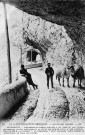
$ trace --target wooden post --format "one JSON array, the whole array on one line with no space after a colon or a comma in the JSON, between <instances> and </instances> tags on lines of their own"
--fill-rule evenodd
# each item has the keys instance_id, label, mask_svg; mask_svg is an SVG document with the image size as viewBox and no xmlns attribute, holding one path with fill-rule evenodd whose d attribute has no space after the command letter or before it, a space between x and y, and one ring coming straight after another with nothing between
<instances>
[{"instance_id":1,"label":"wooden post","mask_svg":"<svg viewBox=\"0 0 85 135\"><path fill-rule=\"evenodd\" d=\"M6 6L4 2L3 3L4 10L5 24L6 35L7 45L7 53L8 67L8 80L9 84L12 83L12 78L11 69L11 65L10 52L10 44L9 37L8 26L7 15Z\"/></svg>"},{"instance_id":2,"label":"wooden post","mask_svg":"<svg viewBox=\"0 0 85 135\"><path fill-rule=\"evenodd\" d=\"M22 46L21 44L20 51L20 63L22 66Z\"/></svg>"},{"instance_id":3,"label":"wooden post","mask_svg":"<svg viewBox=\"0 0 85 135\"><path fill-rule=\"evenodd\" d=\"M34 47L31 47L31 65L32 63L32 48Z\"/></svg>"}]
</instances>

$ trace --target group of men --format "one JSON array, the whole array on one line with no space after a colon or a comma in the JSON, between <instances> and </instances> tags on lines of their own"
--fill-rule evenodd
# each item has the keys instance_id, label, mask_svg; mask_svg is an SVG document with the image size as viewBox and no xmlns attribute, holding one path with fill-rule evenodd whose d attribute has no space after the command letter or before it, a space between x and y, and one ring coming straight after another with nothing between
<instances>
[{"instance_id":1,"label":"group of men","mask_svg":"<svg viewBox=\"0 0 85 135\"><path fill-rule=\"evenodd\" d=\"M25 69L24 65L21 65L20 74L25 77L29 85L32 85L34 89L37 89L38 87L39 86L35 84L32 79L31 74L27 72L27 69ZM51 86L53 89L53 78L54 72L53 68L52 68L50 63L48 63L48 66L45 70L45 71L47 78L47 87L49 90L49 82L51 79Z\"/></svg>"}]
</instances>

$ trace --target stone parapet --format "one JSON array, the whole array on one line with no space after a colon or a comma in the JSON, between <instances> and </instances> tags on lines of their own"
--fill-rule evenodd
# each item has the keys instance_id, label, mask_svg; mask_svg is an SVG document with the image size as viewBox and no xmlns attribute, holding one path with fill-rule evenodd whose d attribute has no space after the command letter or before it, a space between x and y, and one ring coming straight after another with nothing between
<instances>
[{"instance_id":1,"label":"stone parapet","mask_svg":"<svg viewBox=\"0 0 85 135\"><path fill-rule=\"evenodd\" d=\"M28 92L27 87L26 79L22 77L21 79L13 83L8 85L1 90L0 91L0 119L10 111L14 105L16 105L27 93Z\"/></svg>"}]
</instances>

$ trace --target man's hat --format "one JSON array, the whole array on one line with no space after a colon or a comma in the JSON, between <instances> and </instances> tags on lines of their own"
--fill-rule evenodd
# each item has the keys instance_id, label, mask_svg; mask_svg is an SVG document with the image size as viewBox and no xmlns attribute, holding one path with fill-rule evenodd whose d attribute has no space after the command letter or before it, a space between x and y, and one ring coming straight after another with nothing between
<instances>
[{"instance_id":1,"label":"man's hat","mask_svg":"<svg viewBox=\"0 0 85 135\"><path fill-rule=\"evenodd\" d=\"M21 68L24 68L24 65L21 65Z\"/></svg>"}]
</instances>

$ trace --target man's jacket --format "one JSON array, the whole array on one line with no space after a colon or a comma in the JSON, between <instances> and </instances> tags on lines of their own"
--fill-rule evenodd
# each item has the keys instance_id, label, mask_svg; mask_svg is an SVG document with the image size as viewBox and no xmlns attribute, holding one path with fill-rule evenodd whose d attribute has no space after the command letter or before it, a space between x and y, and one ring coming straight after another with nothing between
<instances>
[{"instance_id":1,"label":"man's jacket","mask_svg":"<svg viewBox=\"0 0 85 135\"><path fill-rule=\"evenodd\" d=\"M47 75L49 77L54 75L54 71L52 67L48 67L50 68L46 68L45 72Z\"/></svg>"}]
</instances>

